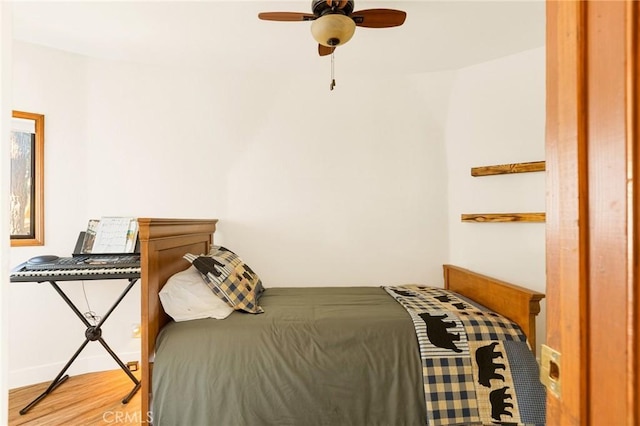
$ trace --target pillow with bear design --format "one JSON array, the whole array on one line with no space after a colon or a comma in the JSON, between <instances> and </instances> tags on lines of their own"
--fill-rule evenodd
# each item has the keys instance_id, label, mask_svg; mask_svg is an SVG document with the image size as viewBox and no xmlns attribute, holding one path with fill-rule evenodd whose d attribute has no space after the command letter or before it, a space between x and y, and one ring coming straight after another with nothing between
<instances>
[{"instance_id":1,"label":"pillow with bear design","mask_svg":"<svg viewBox=\"0 0 640 426\"><path fill-rule=\"evenodd\" d=\"M234 309L254 314L265 312L258 304L258 300L263 291L262 282L258 276L238 255L222 246L214 246L208 255L196 255L188 253L184 256L200 273L205 282L214 294Z\"/></svg>"}]
</instances>

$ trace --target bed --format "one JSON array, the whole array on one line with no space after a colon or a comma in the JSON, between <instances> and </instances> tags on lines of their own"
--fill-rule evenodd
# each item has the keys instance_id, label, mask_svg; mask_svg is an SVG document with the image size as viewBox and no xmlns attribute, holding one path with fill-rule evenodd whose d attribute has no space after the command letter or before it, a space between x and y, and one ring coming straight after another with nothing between
<instances>
[{"instance_id":1,"label":"bed","mask_svg":"<svg viewBox=\"0 0 640 426\"><path fill-rule=\"evenodd\" d=\"M187 253L209 253L217 220L140 218L139 222L142 272L142 374L141 405L142 420L159 424L284 424L452 424L440 414L435 419L428 398L425 406L428 360L420 353L423 349L415 315L409 310L417 299L426 299L426 293L445 291L417 285L373 288L267 288L259 300L265 314L255 315L235 312L225 320L204 320L175 322L164 312L158 295L169 278L190 266L183 256ZM455 292L461 299L451 300L448 294L435 293L430 296L459 306L486 307L486 314L505 316L507 327L517 323L523 341L535 349L535 320L543 294L451 265L444 265L445 289ZM501 388L501 411L495 419L505 422L512 421L513 405L521 405L518 418L527 418L528 405L542 404L544 414L544 391L539 382L524 382L531 391L536 404L524 403ZM501 375L507 355L489 350L489 361L494 367L492 379ZM215 340L223 328L231 328L233 337L221 344ZM212 373L204 372L221 364L222 359L231 360L232 367ZM292 347L285 338L290 334L302 344ZM205 348L198 356L194 341L200 341ZM452 350L460 352L461 343L469 342L453 342ZM530 363L536 360L530 352L522 356ZM254 349L247 354L233 352L247 347ZM343 354L344 346L351 346L355 351ZM461 336L446 328L445 335ZM351 336L346 328L357 329ZM266 414L270 407L277 415ZM304 323L303 332L295 331ZM543 423L537 420L525 423Z\"/></svg>"}]
</instances>

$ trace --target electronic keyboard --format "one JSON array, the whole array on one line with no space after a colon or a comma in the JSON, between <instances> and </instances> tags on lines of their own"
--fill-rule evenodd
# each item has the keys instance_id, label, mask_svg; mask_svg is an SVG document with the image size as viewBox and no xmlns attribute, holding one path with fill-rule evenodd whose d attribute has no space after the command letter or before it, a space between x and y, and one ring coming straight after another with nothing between
<instances>
[{"instance_id":1,"label":"electronic keyboard","mask_svg":"<svg viewBox=\"0 0 640 426\"><path fill-rule=\"evenodd\" d=\"M74 257L61 257L48 262L36 263L24 262L12 270L10 276L10 281L15 282L62 280L71 280L127 278L139 278L141 273L140 256L136 255L113 255Z\"/></svg>"},{"instance_id":2,"label":"electronic keyboard","mask_svg":"<svg viewBox=\"0 0 640 426\"><path fill-rule=\"evenodd\" d=\"M51 261L40 262L36 263L28 261L19 266L17 269L21 267L26 270L67 270L80 269L80 270L105 268L106 266L121 267L140 267L140 258L139 254L125 255L112 255L106 254L104 255L81 256L67 257L59 257Z\"/></svg>"}]
</instances>

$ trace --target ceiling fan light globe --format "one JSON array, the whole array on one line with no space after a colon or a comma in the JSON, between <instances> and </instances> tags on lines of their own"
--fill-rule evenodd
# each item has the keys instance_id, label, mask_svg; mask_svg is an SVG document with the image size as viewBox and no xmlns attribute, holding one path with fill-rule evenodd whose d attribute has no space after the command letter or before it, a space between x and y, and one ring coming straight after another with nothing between
<instances>
[{"instance_id":1,"label":"ceiling fan light globe","mask_svg":"<svg viewBox=\"0 0 640 426\"><path fill-rule=\"evenodd\" d=\"M334 47L344 44L350 40L355 32L356 26L355 22L347 16L340 14L327 14L313 21L311 25L311 32L315 40L320 44L327 47Z\"/></svg>"}]
</instances>

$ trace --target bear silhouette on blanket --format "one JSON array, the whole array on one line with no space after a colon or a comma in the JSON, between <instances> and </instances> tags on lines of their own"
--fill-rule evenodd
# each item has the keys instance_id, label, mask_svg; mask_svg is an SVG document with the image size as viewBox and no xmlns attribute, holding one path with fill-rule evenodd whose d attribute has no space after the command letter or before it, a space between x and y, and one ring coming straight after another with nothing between
<instances>
[{"instance_id":1,"label":"bear silhouette on blanket","mask_svg":"<svg viewBox=\"0 0 640 426\"><path fill-rule=\"evenodd\" d=\"M429 340L433 345L441 348L453 350L454 352L459 353L463 351L457 347L454 342L460 341L460 335L458 334L449 333L448 329L456 326L455 321L443 321L448 316L445 314L432 316L427 312L418 314L425 323L427 336Z\"/></svg>"},{"instance_id":2,"label":"bear silhouette on blanket","mask_svg":"<svg viewBox=\"0 0 640 426\"><path fill-rule=\"evenodd\" d=\"M492 342L491 344L484 346L478 348L475 353L475 356L478 367L479 382L482 386L491 387L490 380L495 379L504 381L506 377L495 371L499 369L505 370L505 363L497 363L493 361L497 358L504 358L502 353L496 350L497 342Z\"/></svg>"}]
</instances>

